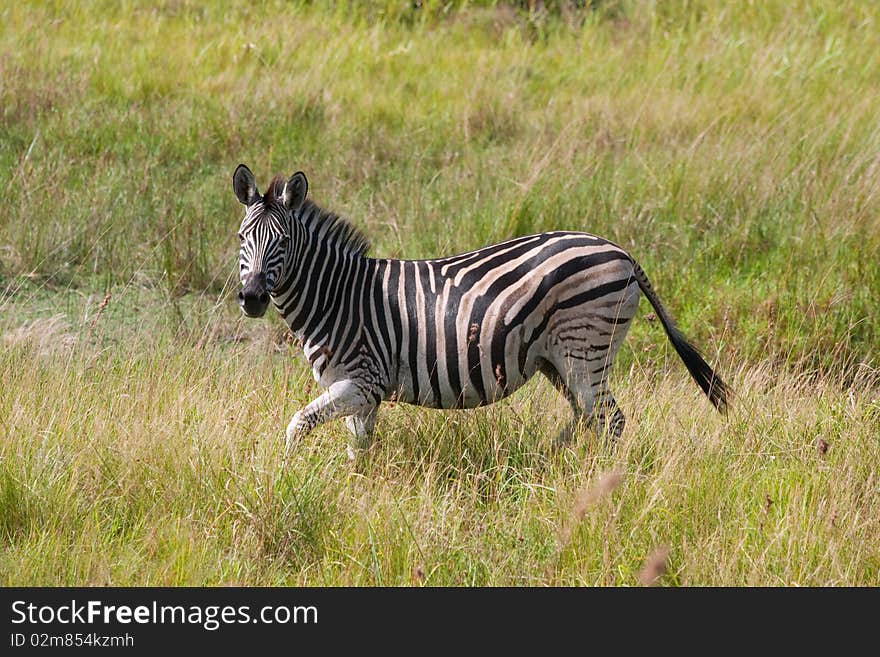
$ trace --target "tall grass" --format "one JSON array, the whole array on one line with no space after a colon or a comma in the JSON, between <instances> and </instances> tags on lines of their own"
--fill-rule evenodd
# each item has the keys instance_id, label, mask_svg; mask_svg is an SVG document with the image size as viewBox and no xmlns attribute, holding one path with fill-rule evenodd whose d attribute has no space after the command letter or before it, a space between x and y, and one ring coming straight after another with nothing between
<instances>
[{"instance_id":1,"label":"tall grass","mask_svg":"<svg viewBox=\"0 0 880 657\"><path fill-rule=\"evenodd\" d=\"M619 2L17 3L0 9L0 374L0 583L638 584L878 584L878 461L877 300L880 295L880 35L880 8L862 2ZM241 323L233 305L239 208L231 191L231 173L240 161L249 164L264 185L275 172L306 171L314 199L350 218L371 237L373 255L414 258L448 254L516 235L556 228L587 230L618 242L640 261L685 332L704 348L739 394L730 420L717 419L686 376L655 322L637 321L611 380L630 421L616 449L584 434L573 448L554 454L547 439L565 418L564 404L540 381L502 405L471 413L439 413L398 405L381 411L378 447L354 470L344 460L342 425L322 428L281 465L280 436L287 419L317 391L278 322Z\"/></svg>"},{"instance_id":2,"label":"tall grass","mask_svg":"<svg viewBox=\"0 0 880 657\"><path fill-rule=\"evenodd\" d=\"M506 4L444 13L440 5L370 4L356 11L341 3L325 8L294 4L152 4L30 3L6 8L2 22L0 168L7 183L0 233L4 277L10 282L25 274L58 285L110 285L136 278L174 293L221 288L234 267L237 208L228 183L235 164L245 160L266 180L277 171L306 170L316 199L348 215L371 235L376 255L419 258L472 248L500 238L551 228L586 229L618 241L637 256L697 336L735 341L736 352L831 369L871 357L880 337L870 316L880 284L878 80L877 10L867 3L762 3L734 10L723 3L611 3L601 11L569 10L539 17Z\"/></svg>"},{"instance_id":3,"label":"tall grass","mask_svg":"<svg viewBox=\"0 0 880 657\"><path fill-rule=\"evenodd\" d=\"M584 432L571 447L554 452L550 439L567 417L567 405L547 384L536 382L508 401L479 411L440 412L399 405L384 405L378 425L379 440L366 459L352 467L345 456L346 429L340 422L320 428L283 460L283 429L291 414L315 394L315 384L271 326L221 320L209 341L150 326L115 330L109 310L91 333L43 321L8 338L1 364L0 425L6 437L0 447L0 583L408 585L634 585L643 581L643 566L658 549L669 551L661 584L793 585L880 584L880 517L877 512L880 412L876 373L845 390L832 383L777 375L767 365L753 364L728 373L740 393L729 420L717 416L683 371L664 377L638 364L614 377L618 396L630 419L622 441L614 447Z\"/></svg>"}]
</instances>

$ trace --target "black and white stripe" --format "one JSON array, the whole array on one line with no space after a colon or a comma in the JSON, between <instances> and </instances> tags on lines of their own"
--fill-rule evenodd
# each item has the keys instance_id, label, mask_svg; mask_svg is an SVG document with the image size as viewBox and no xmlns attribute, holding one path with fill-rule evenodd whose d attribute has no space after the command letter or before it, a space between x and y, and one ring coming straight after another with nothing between
<instances>
[{"instance_id":1,"label":"black and white stripe","mask_svg":"<svg viewBox=\"0 0 880 657\"><path fill-rule=\"evenodd\" d=\"M689 371L718 409L725 411L730 393L727 387L677 329L638 264L623 249L597 236L579 232L555 231L513 239L464 254L432 260L396 260L366 258L367 240L347 222L306 200L307 181L301 172L286 181L276 177L264 197L259 194L251 171L241 164L234 174L235 193L247 209L241 228L241 304L247 315L262 316L270 298L302 345L316 379L327 391L296 414L287 429L288 444L324 421L344 415L360 449L368 445L378 405L387 398L437 408L470 408L492 403L514 392L540 370L570 401L575 415L569 430L581 419L593 422L618 437L626 421L607 385L608 371L637 310L640 289L648 298Z\"/></svg>"}]
</instances>

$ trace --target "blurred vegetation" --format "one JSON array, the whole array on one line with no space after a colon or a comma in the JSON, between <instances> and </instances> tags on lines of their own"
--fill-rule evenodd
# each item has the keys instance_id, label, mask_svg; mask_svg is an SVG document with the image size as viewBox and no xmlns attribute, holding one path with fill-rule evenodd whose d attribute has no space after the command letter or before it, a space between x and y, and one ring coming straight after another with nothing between
<instances>
[{"instance_id":1,"label":"blurred vegetation","mask_svg":"<svg viewBox=\"0 0 880 657\"><path fill-rule=\"evenodd\" d=\"M5 210L0 216L0 269L7 297L21 288L22 277L55 287L108 288L133 281L179 294L195 291L220 292L234 270L238 210L228 182L235 165L244 160L266 181L277 172L307 171L316 200L348 216L368 233L376 255L417 258L468 250L509 236L554 228L584 229L617 241L640 260L683 325L703 342L745 359L771 354L781 362L836 372L860 361L876 363L876 301L880 287L880 129L878 8L862 2L663 3L621 2L29 3L4 8L0 37L0 176L5 182Z\"/></svg>"}]
</instances>

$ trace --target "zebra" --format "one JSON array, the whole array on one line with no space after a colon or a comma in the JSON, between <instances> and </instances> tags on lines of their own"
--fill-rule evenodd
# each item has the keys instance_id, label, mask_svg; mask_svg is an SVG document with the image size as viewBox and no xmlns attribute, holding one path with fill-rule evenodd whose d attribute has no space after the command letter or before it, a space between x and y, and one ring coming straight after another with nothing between
<instances>
[{"instance_id":1,"label":"zebra","mask_svg":"<svg viewBox=\"0 0 880 657\"><path fill-rule=\"evenodd\" d=\"M300 171L288 179L277 175L262 196L250 169L241 163L233 174L233 191L246 210L240 229L240 306L246 317L262 317L271 301L302 347L316 381L326 390L294 415L286 429L286 451L321 423L343 416L352 435L347 452L352 459L370 447L378 406L387 399L434 408L475 408L507 397L540 371L568 400L574 416L556 439L565 444L581 421L616 439L622 435L626 419L607 384L608 372L636 313L640 291L647 297L671 342L693 378L720 412L726 413L732 392L678 329L639 264L617 244L585 232L555 231L523 236L450 257L422 260L367 258L368 241L350 222L308 200L308 178Z\"/></svg>"}]
</instances>

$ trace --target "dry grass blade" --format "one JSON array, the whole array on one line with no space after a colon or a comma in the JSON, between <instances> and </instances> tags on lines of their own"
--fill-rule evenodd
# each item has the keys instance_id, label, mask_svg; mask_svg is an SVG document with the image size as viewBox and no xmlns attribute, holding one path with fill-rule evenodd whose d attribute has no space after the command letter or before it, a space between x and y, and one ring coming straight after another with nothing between
<instances>
[{"instance_id":1,"label":"dry grass blade","mask_svg":"<svg viewBox=\"0 0 880 657\"><path fill-rule=\"evenodd\" d=\"M90 340L93 333L97 323L100 319L112 296L110 292L107 292L98 307L95 315L90 322L88 334Z\"/></svg>"},{"instance_id":2,"label":"dry grass blade","mask_svg":"<svg viewBox=\"0 0 880 657\"><path fill-rule=\"evenodd\" d=\"M32 345L40 355L47 355L55 352L57 348L66 349L71 348L76 341L76 337L68 331L69 325L62 314L58 314L51 317L26 322L21 326L3 335L3 342L9 346L28 344Z\"/></svg>"}]
</instances>

